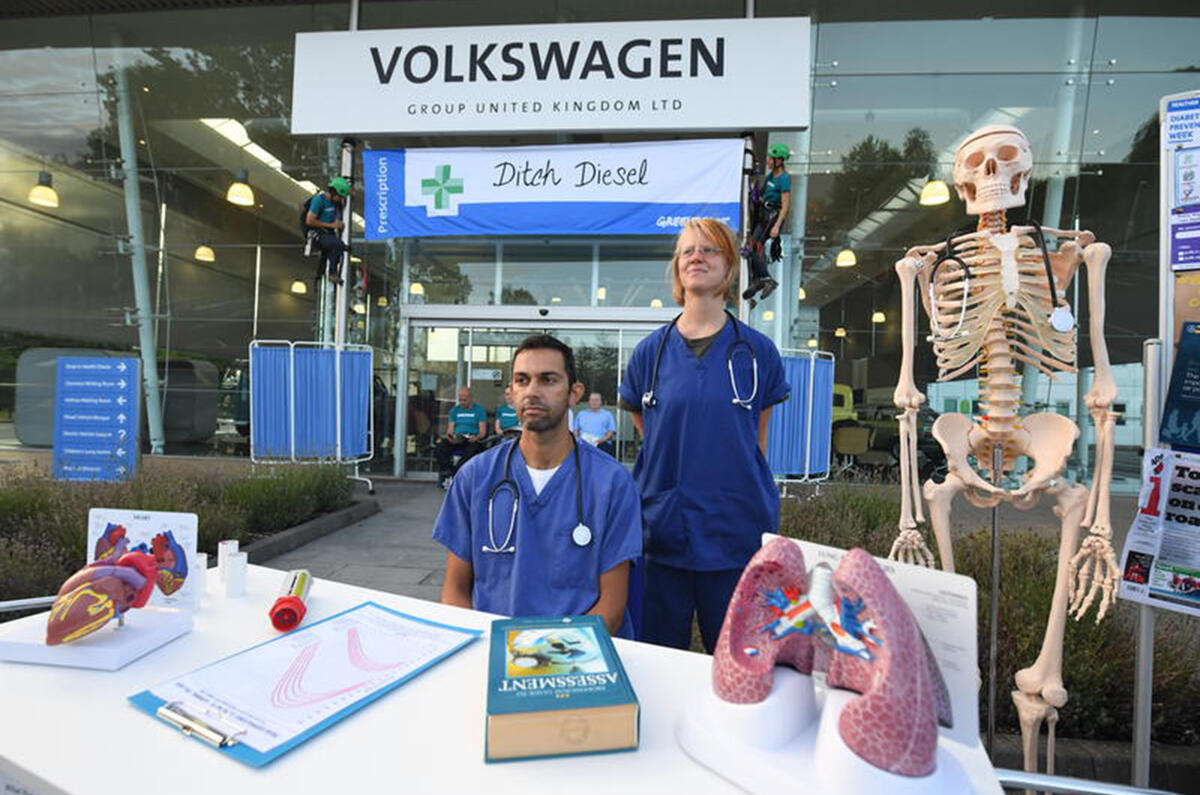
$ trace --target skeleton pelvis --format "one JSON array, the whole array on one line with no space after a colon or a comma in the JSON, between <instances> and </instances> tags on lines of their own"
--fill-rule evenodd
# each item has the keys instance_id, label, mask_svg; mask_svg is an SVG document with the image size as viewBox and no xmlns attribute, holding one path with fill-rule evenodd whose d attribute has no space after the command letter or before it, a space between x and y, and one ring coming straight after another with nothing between
<instances>
[{"instance_id":1,"label":"skeleton pelvis","mask_svg":"<svg viewBox=\"0 0 1200 795\"><path fill-rule=\"evenodd\" d=\"M1020 418L1017 427L1002 437L990 433L965 414L948 413L940 416L933 424L931 433L945 454L949 471L958 475L970 489L963 495L973 504L982 507L990 507L1002 501L1016 503L1021 507L1030 507L1041 492L1019 495L1013 492L999 490L985 479L979 469L990 474L993 452L997 445L1002 445L1002 473L1008 473L1017 459L1024 456L1033 460L1033 466L1025 477L1026 482L1057 476L1064 468L1078 434L1078 427L1068 418L1052 413L1037 413ZM969 456L974 456L980 468L971 465Z\"/></svg>"}]
</instances>

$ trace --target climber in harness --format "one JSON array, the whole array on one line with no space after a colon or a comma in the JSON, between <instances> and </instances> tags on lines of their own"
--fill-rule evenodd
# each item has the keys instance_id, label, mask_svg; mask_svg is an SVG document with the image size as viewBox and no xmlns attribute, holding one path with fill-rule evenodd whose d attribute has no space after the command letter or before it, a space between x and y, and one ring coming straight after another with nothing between
<instances>
[{"instance_id":1,"label":"climber in harness","mask_svg":"<svg viewBox=\"0 0 1200 795\"><path fill-rule=\"evenodd\" d=\"M742 295L743 299L751 302L751 309L756 305L755 295L760 300L766 300L779 284L771 277L768 267L768 255L771 263L781 260L782 249L780 239L781 228L790 208L791 179L784 167L791 150L783 143L774 143L768 149L768 169L763 182L754 188L752 194L750 227L752 231L746 242L744 253L749 262L751 281Z\"/></svg>"},{"instance_id":2,"label":"climber in harness","mask_svg":"<svg viewBox=\"0 0 1200 795\"><path fill-rule=\"evenodd\" d=\"M335 284L341 284L343 280L339 275L341 260L346 248L340 233L343 228L343 209L351 189L350 179L340 176L332 178L324 192L316 194L305 202L304 226L307 234L321 254L316 276L318 282L323 277Z\"/></svg>"}]
</instances>

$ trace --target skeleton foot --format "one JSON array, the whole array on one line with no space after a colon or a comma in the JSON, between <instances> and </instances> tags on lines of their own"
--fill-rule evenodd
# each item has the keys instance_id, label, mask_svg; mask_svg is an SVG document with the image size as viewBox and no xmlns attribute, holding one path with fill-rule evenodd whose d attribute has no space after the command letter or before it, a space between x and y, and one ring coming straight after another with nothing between
<instances>
[{"instance_id":1,"label":"skeleton foot","mask_svg":"<svg viewBox=\"0 0 1200 795\"><path fill-rule=\"evenodd\" d=\"M888 559L910 564L933 568L936 564L932 554L925 542L922 533L915 528L907 528L901 530L895 540L888 555Z\"/></svg>"}]
</instances>

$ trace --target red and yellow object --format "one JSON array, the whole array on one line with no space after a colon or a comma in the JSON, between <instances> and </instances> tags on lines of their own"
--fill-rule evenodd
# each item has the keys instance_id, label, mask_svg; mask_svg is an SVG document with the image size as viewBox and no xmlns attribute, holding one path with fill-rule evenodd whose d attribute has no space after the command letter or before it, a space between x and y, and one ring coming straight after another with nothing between
<instances>
[{"instance_id":1,"label":"red and yellow object","mask_svg":"<svg viewBox=\"0 0 1200 795\"><path fill-rule=\"evenodd\" d=\"M301 569L288 572L285 576L279 596L269 611L269 615L273 626L278 630L284 632L290 631L301 623L306 613L306 601L311 589L312 577L310 571Z\"/></svg>"}]
</instances>

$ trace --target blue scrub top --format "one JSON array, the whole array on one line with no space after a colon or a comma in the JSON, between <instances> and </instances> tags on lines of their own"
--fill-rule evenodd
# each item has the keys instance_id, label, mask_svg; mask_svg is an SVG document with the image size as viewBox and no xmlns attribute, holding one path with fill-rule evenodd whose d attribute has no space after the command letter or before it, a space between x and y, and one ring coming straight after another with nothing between
<instances>
[{"instance_id":1,"label":"blue scrub top","mask_svg":"<svg viewBox=\"0 0 1200 795\"><path fill-rule=\"evenodd\" d=\"M596 411L584 407L575 413L572 429L584 434L599 438L611 431L616 432L615 420L610 412L602 408Z\"/></svg>"},{"instance_id":2,"label":"blue scrub top","mask_svg":"<svg viewBox=\"0 0 1200 795\"><path fill-rule=\"evenodd\" d=\"M743 568L760 545L760 534L779 529L779 493L766 461L756 445L760 412L788 398L789 390L777 349L771 339L738 321L736 330L755 352L758 365L758 389L749 411L734 405L727 362L732 347L739 395L747 399L753 391L753 370L748 350L737 342L733 321L729 319L703 357L697 359L673 324L659 328L635 347L619 390L622 400L642 410L644 438L633 473L639 488L647 537L644 550L649 561L697 572ZM642 408L642 395L650 386L656 351L666 334L655 390L656 407Z\"/></svg>"},{"instance_id":3,"label":"blue scrub top","mask_svg":"<svg viewBox=\"0 0 1200 795\"><path fill-rule=\"evenodd\" d=\"M475 578L472 601L475 609L510 616L559 616L584 614L599 599L599 576L623 562L641 556L642 526L636 487L628 471L612 457L587 444L579 444L584 522L592 531L592 541L582 548L574 543L571 533L578 523L575 456L570 453L540 493L536 495L519 447L514 453L509 477L516 482L521 499L512 539L513 553L482 552L482 547L504 547L512 506L511 490L501 490L494 499L494 542L489 536L487 520L488 498L494 486L504 478L505 457L516 439L494 447L468 461L456 475L434 526L433 539L459 558L472 563ZM633 638L627 609L618 636Z\"/></svg>"}]
</instances>

